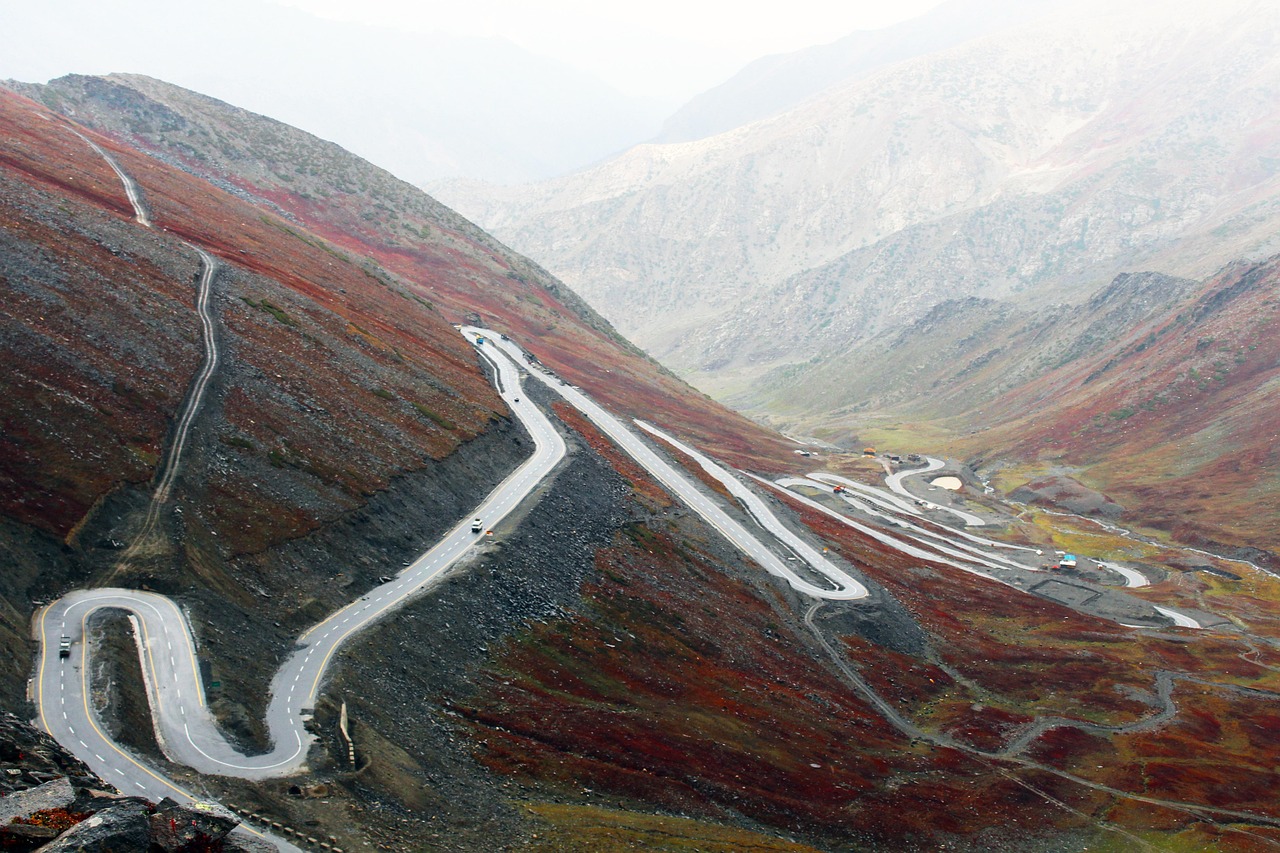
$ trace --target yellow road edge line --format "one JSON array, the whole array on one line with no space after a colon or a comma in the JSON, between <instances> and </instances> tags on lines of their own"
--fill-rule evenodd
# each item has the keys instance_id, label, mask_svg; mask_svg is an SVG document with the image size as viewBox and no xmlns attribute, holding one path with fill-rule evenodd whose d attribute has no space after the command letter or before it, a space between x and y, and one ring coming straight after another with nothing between
<instances>
[{"instance_id":1,"label":"yellow road edge line","mask_svg":"<svg viewBox=\"0 0 1280 853\"><path fill-rule=\"evenodd\" d=\"M103 605L99 605L89 609L82 618L82 666L81 670L82 702L87 720L101 740L111 749L131 764L164 786L168 787L193 801L201 801L197 797L171 780L161 776L137 760L129 753L117 745L114 740L106 736L99 727L95 717L88 704L89 692L88 680L89 662L87 634L87 618Z\"/></svg>"},{"instance_id":2,"label":"yellow road edge line","mask_svg":"<svg viewBox=\"0 0 1280 853\"><path fill-rule=\"evenodd\" d=\"M41 727L46 733L50 732L45 714L44 703L44 693L43 686L48 648L46 641L46 634L45 619L53 605L49 604L42 608L39 621L40 661L36 682L36 702L39 713Z\"/></svg>"}]
</instances>

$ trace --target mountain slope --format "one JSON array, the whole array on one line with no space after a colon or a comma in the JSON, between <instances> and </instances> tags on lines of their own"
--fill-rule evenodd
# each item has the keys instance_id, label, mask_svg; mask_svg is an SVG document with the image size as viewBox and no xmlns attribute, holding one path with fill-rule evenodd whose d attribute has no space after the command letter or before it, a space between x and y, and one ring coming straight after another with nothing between
<instances>
[{"instance_id":1,"label":"mountain slope","mask_svg":"<svg viewBox=\"0 0 1280 853\"><path fill-rule=\"evenodd\" d=\"M1105 494L1123 508L1122 523L1160 529L1180 541L1227 550L1242 546L1270 565L1275 561L1275 540L1269 524L1280 496L1271 424L1280 416L1280 396L1275 374L1274 290L1280 257L1257 263L1237 263L1201 283L1152 273L1121 275L1083 304L1030 311L1004 302L969 298L944 302L911 325L874 336L848 351L817 359L802 368L783 368L767 375L743 397L779 428L856 446L867 443L895 452L913 452L924 440L965 457L1010 493L1032 481L1068 474Z\"/></svg>"},{"instance_id":2,"label":"mountain slope","mask_svg":"<svg viewBox=\"0 0 1280 853\"><path fill-rule=\"evenodd\" d=\"M264 117L150 78L114 74L106 78L67 77L34 92L85 121L121 136L194 173L274 209L339 245L377 260L423 298L461 317L475 315L519 335L523 343L546 363L622 412L664 420L712 443L762 459L790 452L783 441L689 390L619 336L575 294L525 258L512 253L494 239L424 193L331 144Z\"/></svg>"},{"instance_id":3,"label":"mountain slope","mask_svg":"<svg viewBox=\"0 0 1280 853\"><path fill-rule=\"evenodd\" d=\"M1010 2L985 0L951 0L916 18L880 30L855 32L836 41L792 53L765 57L754 61L724 83L695 97L665 121L661 134L651 141L662 144L692 141L721 133L781 113L830 87L911 58L942 50L1035 16L1062 4L1059 0Z\"/></svg>"},{"instance_id":4,"label":"mountain slope","mask_svg":"<svg viewBox=\"0 0 1280 853\"><path fill-rule=\"evenodd\" d=\"M815 602L759 569L552 392L531 381L522 390L557 421L571 454L515 514L471 548L458 570L336 653L310 722L319 739L303 775L260 783L191 775L166 764L153 740L131 640L92 621L94 698L112 735L188 786L347 848L817 850L938 848L1022 851L1102 845L1118 828L1156 846L1230 846L1276 827L1278 743L1265 734L1277 683L1275 580L1251 571L1246 584L1168 568L1177 551L1143 546L1151 600L1204 611L1232 629L1130 628L1050 596L1032 595L922 551L904 553L882 529L849 526L787 496L769 500L783 520L866 581L873 595L861 601ZM881 473L871 460L796 457L793 445L705 400L639 356L546 274L408 186L303 133L154 81L78 80L50 100L120 134L108 138L25 99L0 92L0 212L6 243L0 335L9 369L0 378L6 438L0 454L8 495L41 497L0 506L6 560L0 689L15 708L25 695L32 601L107 579L166 592L189 616L211 707L234 741L260 747L268 675L305 629L401 569L525 457L528 443L489 386L477 352L448 323L477 313L621 414L640 413L724 462L762 473L798 473L819 462L862 479ZM221 361L155 538L121 571L121 549L147 511L150 481L200 355L195 300L201 262L190 242L218 259L212 286ZM116 176L89 139L137 180L155 227L139 224ZM1055 532L1013 522L988 532L1031 550L1056 546ZM1150 615L1150 603L1095 584L1097 595ZM747 516L717 485L705 495L746 524ZM337 732L345 718L356 760ZM121 143L127 132L155 157Z\"/></svg>"},{"instance_id":5,"label":"mountain slope","mask_svg":"<svg viewBox=\"0 0 1280 853\"><path fill-rule=\"evenodd\" d=\"M863 336L912 322L943 300L965 296L1011 300L1029 305L1076 304L1124 270L1155 269L1180 277L1204 277L1236 257L1264 257L1275 250L1274 205L1280 191L1279 36L1269 5L1242 0L1208 9L1188 4L1094 4L898 64L828 90L783 114L696 142L640 146L600 167L545 184L486 192L471 185L442 188L440 196L564 278L641 346L706 389L725 395L748 387L762 372L847 348Z\"/></svg>"},{"instance_id":6,"label":"mountain slope","mask_svg":"<svg viewBox=\"0 0 1280 853\"><path fill-rule=\"evenodd\" d=\"M971 429L987 427L961 443L973 452L1077 469L1079 477L1128 508L1130 517L1173 533L1178 539L1203 545L1250 547L1262 559L1275 563L1275 536L1271 522L1280 506L1280 450L1273 425L1280 423L1280 336L1276 335L1280 262L1279 256L1262 263L1233 265L1188 294L1168 311L1133 322L1117 324L1109 342L1059 368L1021 384L987 404L982 414L965 417Z\"/></svg>"},{"instance_id":7,"label":"mountain slope","mask_svg":"<svg viewBox=\"0 0 1280 853\"><path fill-rule=\"evenodd\" d=\"M808 366L782 368L765 376L756 386L731 402L766 411L774 422L814 426L815 394L822 393L821 405L832 413L824 424L833 427L850 415L894 413L907 419L943 419L980 409L995 399L1062 366L1112 350L1117 341L1167 320L1201 284L1155 273L1123 274L1080 306L1055 305L1035 312L1007 302L973 297L943 301L914 323L867 338L850 350L816 358ZM806 381L795 382L802 371Z\"/></svg>"},{"instance_id":8,"label":"mountain slope","mask_svg":"<svg viewBox=\"0 0 1280 853\"><path fill-rule=\"evenodd\" d=\"M178 598L195 626L211 707L231 737L251 750L260 745L268 679L299 633L417 556L523 458L528 444L485 377L473 346L394 273L281 216L279 204L257 207L198 178L67 122L34 103L0 91L0 215L5 223L0 334L9 368L3 380L0 531L7 560L0 639L7 651L0 686L6 706L20 706L29 676L28 621L38 602L70 588L104 581L159 590ZM352 848L376 840L417 847L429 844L436 819L452 823L454 842L479 851L544 830L544 824L510 806L504 780L471 759L472 736L452 723L451 691L466 692L490 645L513 643L536 619L581 608L582 585L599 579L595 554L628 529L643 542L661 533L687 543L704 541L706 529L665 502L638 504L629 485L578 437L573 458L543 493L481 558L505 569L501 581L472 564L468 580L408 606L401 616L366 633L315 712L325 734L300 785L327 791L325 802L297 800L280 787L205 778L200 784L297 826L306 824ZM599 320L555 299L552 280L428 199L409 196L402 216L441 229L417 244L437 293L469 309L497 305L506 328L532 325L557 344L548 355L582 356L619 368L616 386L637 399L667 395L633 372L675 389L681 385L616 343ZM192 305L200 260L188 240L217 258L213 299L221 362L192 432L173 496L146 547L121 568L121 545L134 537L186 383L200 363L199 322ZM192 780L157 754L127 640L120 651L103 643L103 727L180 779ZM719 428L754 455L786 444L684 389L694 408L727 420ZM340 702L352 698L364 772L349 775L344 751L330 741ZM705 808L685 832L728 836L770 850L770 827L724 826ZM154 229L137 223L116 174L86 139L94 139L140 186ZM740 588L741 558L714 541L700 566ZM402 643L398 633L435 620L427 642ZM408 672L414 686L385 699L378 693ZM646 571L661 571L670 561L647 552ZM384 739L400 727L413 732L396 748ZM467 600L451 608L441 605L462 587ZM258 162L262 172L276 162L269 148ZM785 653L803 666L803 645ZM405 695L432 697L406 709ZM250 138L231 135L247 154Z\"/></svg>"}]
</instances>

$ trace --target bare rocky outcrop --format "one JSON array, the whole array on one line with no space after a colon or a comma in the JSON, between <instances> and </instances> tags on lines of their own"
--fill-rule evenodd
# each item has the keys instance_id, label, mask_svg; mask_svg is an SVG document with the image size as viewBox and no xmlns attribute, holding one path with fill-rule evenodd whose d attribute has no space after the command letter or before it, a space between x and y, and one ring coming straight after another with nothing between
<instances>
[{"instance_id":1,"label":"bare rocky outcrop","mask_svg":"<svg viewBox=\"0 0 1280 853\"><path fill-rule=\"evenodd\" d=\"M122 795L44 733L9 712L0 716L0 837L0 848L9 851L40 851L44 853L133 853L137 851L162 851L170 853L241 849L238 840L227 837L240 820L215 806L191 807L166 798L157 805L141 798Z\"/></svg>"}]
</instances>

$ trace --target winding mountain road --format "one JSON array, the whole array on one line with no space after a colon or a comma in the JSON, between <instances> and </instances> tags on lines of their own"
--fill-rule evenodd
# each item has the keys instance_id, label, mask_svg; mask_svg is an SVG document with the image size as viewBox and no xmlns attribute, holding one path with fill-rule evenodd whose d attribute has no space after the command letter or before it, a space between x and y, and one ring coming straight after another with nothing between
<instances>
[{"instance_id":1,"label":"winding mountain road","mask_svg":"<svg viewBox=\"0 0 1280 853\"><path fill-rule=\"evenodd\" d=\"M835 590L810 591L812 586L798 577L786 564L782 564L783 575L795 589L818 598L849 600L866 597L869 593L863 584L835 565L778 519L759 496L746 487L726 470L699 452L643 421L635 420L637 426L693 458L705 471L722 483L735 498L739 500L759 525L806 563L816 572L836 586ZM838 595L832 592L848 593Z\"/></svg>"},{"instance_id":2,"label":"winding mountain road","mask_svg":"<svg viewBox=\"0 0 1280 853\"><path fill-rule=\"evenodd\" d=\"M903 484L903 480L907 477L922 475L945 467L945 461L932 457L925 457L927 467L900 470L887 476L885 482L889 489L894 492L914 500L919 499L907 490ZM976 515L941 504L935 504L936 509L954 515L962 520L967 526L982 526L986 524L985 520Z\"/></svg>"},{"instance_id":3,"label":"winding mountain road","mask_svg":"<svg viewBox=\"0 0 1280 853\"><path fill-rule=\"evenodd\" d=\"M1135 570L1099 560L1095 560L1097 566L1103 569L1115 572L1125 579L1127 588L1138 588L1151 585L1149 580L1143 575Z\"/></svg>"},{"instance_id":4,"label":"winding mountain road","mask_svg":"<svg viewBox=\"0 0 1280 853\"><path fill-rule=\"evenodd\" d=\"M922 527L892 513L876 510L862 503L859 499L842 493L839 497L846 503L867 514L882 518L895 527L912 533L911 537L919 544L956 558L992 568L1011 568L1038 571L1038 569L1009 559L1001 555L988 553L966 542L961 542L935 531ZM805 487L832 493L833 487L817 480L802 478L782 478L775 483L788 488ZM983 543L988 541L965 535L965 538ZM952 531L953 535L960 536L962 531Z\"/></svg>"},{"instance_id":5,"label":"winding mountain road","mask_svg":"<svg viewBox=\"0 0 1280 853\"><path fill-rule=\"evenodd\" d=\"M860 512L882 518L896 530L892 534L861 523L813 499L792 491L797 487L832 493L834 488L828 481L845 482L844 478L829 475L819 478L784 477L775 482L753 475L748 475L763 484L786 492L791 498L825 514L909 556L939 562L1030 594L1040 581L1032 581L1030 573L1041 574L1039 566L1014 561L1003 555L982 550L969 543L984 543L991 547L1005 544L976 537L963 531L946 528L947 534L927 529L886 511L874 509L857 498L841 494L842 500ZM1196 629L1204 627L1199 621L1179 611L1156 605L1146 605L1153 611L1171 620L1175 626ZM1138 572L1109 564L1099 563L1123 577L1130 588L1148 585L1147 580ZM1112 620L1133 628L1153 627L1157 625L1131 625L1116 618ZM1032 551L1024 546L1018 546L1021 550Z\"/></svg>"},{"instance_id":6,"label":"winding mountain road","mask_svg":"<svg viewBox=\"0 0 1280 853\"><path fill-rule=\"evenodd\" d=\"M86 639L90 615L103 609L128 611L135 624L142 667L157 737L167 757L203 773L261 780L303 770L313 737L304 727L331 659L346 640L422 592L470 550L481 535L471 532L471 517L481 517L488 529L510 513L565 456L564 440L537 407L522 397L518 365L500 354L485 354L494 369L501 396L526 426L535 444L534 453L435 545L390 581L373 589L307 631L273 679L266 720L273 748L263 755L245 756L221 735L205 704L193 634L183 613L170 599L151 593L121 589L98 589L73 592L44 608L36 617L36 633L42 647L32 688L41 727L102 776L124 789L156 800L167 795L184 802L199 799L115 744L102 731L95 718L90 680L93 663ZM58 656L61 636L71 639L69 658Z\"/></svg>"},{"instance_id":7,"label":"winding mountain road","mask_svg":"<svg viewBox=\"0 0 1280 853\"><path fill-rule=\"evenodd\" d=\"M76 591L45 607L36 618L36 632L42 646L32 693L42 727L103 776L148 797L172 796L191 799L190 794L112 742L96 723L90 679L93 663L87 639L90 615L108 609L127 611L133 621L157 739L168 758L203 773L261 780L302 771L313 737L305 727L330 661L346 640L423 591L477 542L470 519L477 516L490 528L515 508L566 454L564 441L543 413L521 393L520 348L478 347L480 354L495 368L494 379L502 398L528 429L535 445L534 453L439 542L390 581L375 588L305 632L273 679L266 718L272 749L263 755L244 755L223 737L206 706L193 633L183 612L171 599L153 593L111 588ZM734 543L765 567L800 591L821 599L851 600L866 597L867 589L785 528L758 499L720 468L754 515L831 584L822 587L802 577L609 414L577 390L547 381ZM719 467L667 436L662 437L715 469ZM58 650L61 637L71 640L70 656L61 659ZM197 399L208 376L191 396Z\"/></svg>"},{"instance_id":8,"label":"winding mountain road","mask_svg":"<svg viewBox=\"0 0 1280 853\"><path fill-rule=\"evenodd\" d=\"M88 639L92 614L105 610L127 611L133 624L157 741L168 758L202 773L260 780L303 771L314 737L305 729L330 661L347 640L431 586L476 544L472 516L491 529L520 504L566 455L563 439L543 414L521 391L523 349L486 330L467 326L463 330L492 368L500 396L527 428L535 444L535 452L429 550L391 580L376 587L305 632L272 681L265 721L273 748L263 755L244 755L223 737L207 708L193 633L184 613L171 599L153 593L111 588L75 591L37 612L34 629L41 646L32 692L41 727L119 789L157 800L167 796L185 802L201 800L114 743L98 724L92 676L94 664ZM739 501L753 520L792 556L784 560L609 413L577 389L535 370L530 372L585 415L646 470L743 553L798 592L818 600L804 620L839 665L843 663L812 620L824 600L854 601L869 596L867 588L783 524L753 490L709 458L642 420L635 426L690 457ZM775 484L747 474L770 488L800 485L831 491L831 481L854 487L880 510L847 496L846 501L909 532L910 543L860 523L802 495L795 498L909 555L948 564L1016 588L1022 587L980 569L1034 569L973 546L1014 547L954 531L969 542L958 542L894 515L921 516L911 504L873 488L829 474ZM126 562L151 533L172 492L192 426L219 361L209 296L218 265L206 251L192 245L202 264L197 302L205 351L203 364L189 387L142 529L122 561ZM152 226L137 186L108 153L72 127L73 132L96 150L119 176L140 225ZM905 733L921 737L922 731L864 685L860 692ZM901 483L905 477L939 469L944 463L930 457L926 468L896 472L885 480L891 492L915 500ZM1005 748L1006 754L1018 752L1046 729L1070 721L1042 720ZM1193 618L1167 608L1155 607L1178 626L1200 628ZM1147 580L1132 570L1101 564L1123 576L1131 587L1145 585ZM939 505L972 527L986 522L974 515ZM287 853L299 850L285 839L263 835ZM1161 694L1168 706L1150 725L1172 713L1166 690ZM71 642L65 658L58 653L62 637Z\"/></svg>"},{"instance_id":9,"label":"winding mountain road","mask_svg":"<svg viewBox=\"0 0 1280 853\"><path fill-rule=\"evenodd\" d=\"M782 578L797 591L816 598L838 600L857 600L869 595L866 587L831 563L775 520L770 528L788 537L786 544L816 572L831 583L821 586L802 576L706 495L688 478L659 456L616 418L576 388L537 370L531 370L530 375L537 378L585 415L623 450L660 482L679 500L698 514L732 544L774 576ZM462 330L473 338L482 338L514 359L522 360L525 354L518 344L502 338L490 330L467 326ZM699 459L704 468L714 464L690 448L679 444L679 448ZM645 430L661 436L675 447L678 443L646 424L636 422ZM740 498L746 490L730 476L738 491L730 487ZM756 518L773 515L752 495L763 513Z\"/></svg>"},{"instance_id":10,"label":"winding mountain road","mask_svg":"<svg viewBox=\"0 0 1280 853\"><path fill-rule=\"evenodd\" d=\"M32 687L41 726L103 777L127 793L138 793L157 802L167 796L182 803L198 803L202 800L138 761L101 732L89 704L90 662L86 642L69 648L67 658L58 657L58 677L53 679L53 668L48 665L52 647L47 632L47 617L60 601L36 615L42 651ZM156 477L158 483L139 531L113 571L112 576L128 564L150 538L179 471L186 439L219 360L209 299L217 264L206 251L184 241L202 260L197 301L205 353L201 368L188 388L175 434ZM157 602L135 597L134 591L122 590L125 595L109 605L110 596L83 598L72 603L67 596L68 608L58 615L61 639L69 642L74 636L76 607L82 605L77 635L83 640L90 613L98 609L133 604L144 612L161 613ZM108 164L120 181L139 225L153 228L139 186L109 153L64 120L63 126L91 147ZM132 612L145 674L149 672L149 692L160 696L166 686L157 678L157 656L145 639L145 621ZM270 841L282 853L304 853L290 841L242 823L233 831ZM52 694L47 691L46 672L58 685L58 713L51 713ZM165 620L160 618L173 670L177 668ZM196 680L193 695L204 708L203 692ZM175 686L180 713L185 717L185 703ZM62 738L53 733L61 717ZM163 741L158 720L155 725L157 739ZM67 677L68 670L80 678ZM192 647L187 629L188 648Z\"/></svg>"}]
</instances>

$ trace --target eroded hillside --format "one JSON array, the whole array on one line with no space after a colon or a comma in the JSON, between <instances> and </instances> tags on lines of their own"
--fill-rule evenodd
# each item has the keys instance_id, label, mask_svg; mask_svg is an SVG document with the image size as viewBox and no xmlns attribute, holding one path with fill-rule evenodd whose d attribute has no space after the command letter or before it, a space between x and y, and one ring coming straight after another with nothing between
<instances>
[{"instance_id":1,"label":"eroded hillside","mask_svg":"<svg viewBox=\"0 0 1280 853\"><path fill-rule=\"evenodd\" d=\"M1280 188L1274 166L1280 129L1275 94L1280 83L1274 10L1255 0L1213 5L1090 2L1045 11L1037 20L883 66L871 74L835 83L786 111L692 142L641 145L591 169L543 183L512 187L440 186L441 197L562 278L649 352L718 397L748 389L768 369L791 367L801 376L809 359L850 350L865 336L913 322L944 300L972 296L1029 305L1080 304L1122 271L1151 269L1197 279L1236 259L1275 253L1273 201Z\"/></svg>"},{"instance_id":2,"label":"eroded hillside","mask_svg":"<svg viewBox=\"0 0 1280 853\"><path fill-rule=\"evenodd\" d=\"M566 462L442 584L363 632L335 657L313 719L319 742L303 775L258 783L194 776L156 753L128 640L103 642L102 713L144 758L185 783L354 849L569 849L842 850L854 848L1017 850L1094 846L1115 835L1145 844L1256 850L1276 836L1276 743L1265 736L1279 668L1274 579L1168 571L1173 553L1110 540L1118 559L1142 560L1152 583L1135 593L1079 586L1152 615L1148 600L1211 615L1196 633L1153 615L1142 629L964 568L939 551L906 553L880 532L845 525L790 496L767 501L788 523L867 582L867 599L817 602L762 570L559 397L552 379L521 391L553 415L570 448ZM138 181L155 227L138 224L116 174L68 121L30 101L0 94L0 215L5 225L3 337L9 363L3 399L6 552L6 703L22 704L32 600L102 581L155 588L178 599L193 624L216 715L239 743L260 747L267 678L299 633L415 558L515 466L529 446L452 321L477 313L621 415L641 414L723 462L770 475L822 466L874 480L878 463L838 455L816 458L694 393L623 344L543 273L442 208L301 134L173 89L170 107L117 80L83 102L101 126L137 126L135 138L185 171L79 126ZM194 301L200 264L192 244L215 256L216 335L224 355L152 546L122 568L120 547L137 527L202 347ZM992 518L991 534L1030 554L1059 544L1041 517L1022 525L972 488L964 496ZM748 515L688 459L671 454L738 521ZM173 137L209 139L218 131L221 144L183 152ZM337 735L345 703L355 753ZM306 187L285 190L288 167Z\"/></svg>"},{"instance_id":3,"label":"eroded hillside","mask_svg":"<svg viewBox=\"0 0 1280 853\"><path fill-rule=\"evenodd\" d=\"M281 123L154 79L132 75L114 75L104 78L72 76L25 90L105 131L112 132L167 161L270 208L340 246L370 258L401 277L413 293L459 318L473 317L516 334L535 355L573 381L583 383L618 410L668 423L755 461L786 456L790 451L777 437L694 392L639 351L558 280L416 188L329 143Z\"/></svg>"}]
</instances>

